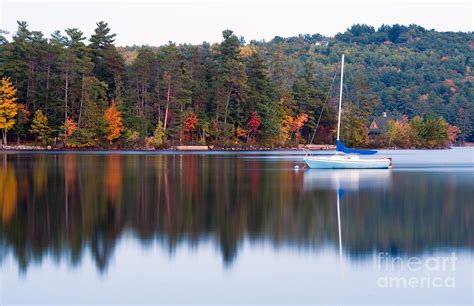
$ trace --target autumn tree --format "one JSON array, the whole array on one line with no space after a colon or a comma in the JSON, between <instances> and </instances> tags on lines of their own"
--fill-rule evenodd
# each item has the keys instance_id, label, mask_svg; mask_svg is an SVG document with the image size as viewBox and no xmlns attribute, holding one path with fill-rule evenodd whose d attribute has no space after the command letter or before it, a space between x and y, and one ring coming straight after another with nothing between
<instances>
[{"instance_id":1,"label":"autumn tree","mask_svg":"<svg viewBox=\"0 0 474 306\"><path fill-rule=\"evenodd\" d=\"M122 131L124 130L122 122L122 115L120 111L118 110L115 102L112 102L111 106L105 111L104 117L107 123L107 134L106 138L111 144L113 140L114 140L120 137Z\"/></svg>"},{"instance_id":2,"label":"autumn tree","mask_svg":"<svg viewBox=\"0 0 474 306\"><path fill-rule=\"evenodd\" d=\"M192 141L193 139L193 135L196 130L198 119L197 115L191 112L186 118L185 121L184 132L188 139L188 140Z\"/></svg>"},{"instance_id":3,"label":"autumn tree","mask_svg":"<svg viewBox=\"0 0 474 306\"><path fill-rule=\"evenodd\" d=\"M69 144L67 142L68 140L73 134L77 129L77 125L72 118L68 117L65 121L63 126L62 128L63 132L62 136L64 140L65 145Z\"/></svg>"},{"instance_id":4,"label":"autumn tree","mask_svg":"<svg viewBox=\"0 0 474 306\"><path fill-rule=\"evenodd\" d=\"M153 136L153 141L155 146L157 147L161 146L164 142L165 131L164 130L163 123L159 120L154 131Z\"/></svg>"},{"instance_id":5,"label":"autumn tree","mask_svg":"<svg viewBox=\"0 0 474 306\"><path fill-rule=\"evenodd\" d=\"M250 139L252 136L255 137L261 124L261 120L258 115L256 111L255 111L253 112L252 112L247 126L248 128L248 135Z\"/></svg>"},{"instance_id":6,"label":"autumn tree","mask_svg":"<svg viewBox=\"0 0 474 306\"><path fill-rule=\"evenodd\" d=\"M295 143L298 144L299 142L300 133L302 128L308 120L308 115L305 113L301 113L295 118L291 116L286 116L282 123L282 132L284 135L284 139L288 140L289 139L293 139L291 138L295 137Z\"/></svg>"},{"instance_id":7,"label":"autumn tree","mask_svg":"<svg viewBox=\"0 0 474 306\"><path fill-rule=\"evenodd\" d=\"M29 132L37 137L35 139L44 145L50 140L50 136L52 131L48 124L48 118L43 113L41 109L40 109L35 112Z\"/></svg>"},{"instance_id":8,"label":"autumn tree","mask_svg":"<svg viewBox=\"0 0 474 306\"><path fill-rule=\"evenodd\" d=\"M385 139L386 137L387 145L390 147L394 146L402 148L406 148L410 147L412 143L411 136L412 135L411 131L411 127L408 123L400 121L390 120L387 123L387 129L384 134Z\"/></svg>"},{"instance_id":9,"label":"autumn tree","mask_svg":"<svg viewBox=\"0 0 474 306\"><path fill-rule=\"evenodd\" d=\"M247 131L241 127L237 127L236 132L236 137L240 138L244 138L247 134Z\"/></svg>"},{"instance_id":10,"label":"autumn tree","mask_svg":"<svg viewBox=\"0 0 474 306\"><path fill-rule=\"evenodd\" d=\"M17 114L17 105L16 103L17 99L16 94L17 90L16 89L11 82L9 78L5 77L1 79L0 92L0 129L2 130L3 144L6 145L7 143L7 132L14 126L15 122L15 117Z\"/></svg>"}]
</instances>

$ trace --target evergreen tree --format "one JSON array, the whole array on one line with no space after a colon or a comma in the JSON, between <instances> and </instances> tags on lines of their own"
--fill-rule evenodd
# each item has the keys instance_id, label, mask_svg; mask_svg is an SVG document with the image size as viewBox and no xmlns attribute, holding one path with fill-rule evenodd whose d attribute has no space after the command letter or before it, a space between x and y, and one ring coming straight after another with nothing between
<instances>
[{"instance_id":1,"label":"evergreen tree","mask_svg":"<svg viewBox=\"0 0 474 306\"><path fill-rule=\"evenodd\" d=\"M219 101L216 112L217 120L222 117L225 126L230 114L231 121L235 123L236 119L241 114L242 110L240 103L243 99L246 89L246 82L247 76L245 72L245 68L240 55L240 41L234 33L230 30L225 30L223 33L223 40L219 46L219 51L220 53L218 58L219 68L219 74L218 78L219 86ZM231 109L233 113L229 113Z\"/></svg>"},{"instance_id":2,"label":"evergreen tree","mask_svg":"<svg viewBox=\"0 0 474 306\"><path fill-rule=\"evenodd\" d=\"M125 68L124 60L120 55L114 45L116 34L112 34L107 22L100 21L96 24L97 26L93 34L90 39L90 47L93 55L92 59L94 64L93 73L99 80L105 82L108 87L107 93L109 99L117 98L116 95L117 84L122 81Z\"/></svg>"}]
</instances>

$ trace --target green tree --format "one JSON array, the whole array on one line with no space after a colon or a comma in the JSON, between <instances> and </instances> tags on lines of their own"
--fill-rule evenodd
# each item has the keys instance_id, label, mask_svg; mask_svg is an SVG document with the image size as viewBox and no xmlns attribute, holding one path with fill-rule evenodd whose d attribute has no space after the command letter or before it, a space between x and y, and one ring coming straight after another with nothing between
<instances>
[{"instance_id":1,"label":"green tree","mask_svg":"<svg viewBox=\"0 0 474 306\"><path fill-rule=\"evenodd\" d=\"M341 128L341 134L340 138L345 145L352 147L365 147L368 143L368 134L367 121L363 117L358 109L354 105L350 103L346 103L343 109L342 115Z\"/></svg>"},{"instance_id":2,"label":"green tree","mask_svg":"<svg viewBox=\"0 0 474 306\"><path fill-rule=\"evenodd\" d=\"M245 68L240 55L240 41L234 33L230 30L225 30L223 33L223 40L219 46L219 50L220 54L218 58L219 68L219 74L218 78L219 86L219 101L216 112L218 120L218 122L220 117L223 117L223 124L226 125L229 115L231 118L231 122L235 123L241 117L242 109L240 103L243 99L246 89L246 84L247 76L245 72Z\"/></svg>"},{"instance_id":3,"label":"green tree","mask_svg":"<svg viewBox=\"0 0 474 306\"><path fill-rule=\"evenodd\" d=\"M471 125L471 115L463 108L459 108L455 122L456 126L459 127L460 131L458 138L461 142L465 142L469 136L470 136L473 131L473 127Z\"/></svg>"},{"instance_id":4,"label":"green tree","mask_svg":"<svg viewBox=\"0 0 474 306\"><path fill-rule=\"evenodd\" d=\"M101 141L105 139L108 127L107 123L104 117L105 112L108 106L107 97L107 85L94 77L85 77L84 82L84 86L83 107L81 125L78 124L76 132L72 136L69 142L76 146L96 147L106 143Z\"/></svg>"},{"instance_id":5,"label":"green tree","mask_svg":"<svg viewBox=\"0 0 474 306\"><path fill-rule=\"evenodd\" d=\"M125 68L125 64L123 59L117 50L114 44L116 35L111 33L111 30L106 22L101 21L96 24L97 27L90 39L90 47L93 55L92 60L94 64L93 73L99 80L105 82L107 85L107 93L109 100L116 99L117 90L117 86L122 81Z\"/></svg>"},{"instance_id":6,"label":"green tree","mask_svg":"<svg viewBox=\"0 0 474 306\"><path fill-rule=\"evenodd\" d=\"M29 130L31 134L35 135L36 139L36 141L38 141L44 145L48 143L50 140L50 138L52 131L48 124L48 118L43 113L41 109L40 109L35 112L35 113Z\"/></svg>"}]
</instances>

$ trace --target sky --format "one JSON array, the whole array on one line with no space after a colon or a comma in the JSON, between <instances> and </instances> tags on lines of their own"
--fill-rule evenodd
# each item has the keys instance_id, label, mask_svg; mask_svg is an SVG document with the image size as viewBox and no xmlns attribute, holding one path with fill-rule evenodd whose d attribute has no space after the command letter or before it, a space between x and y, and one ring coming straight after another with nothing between
<instances>
[{"instance_id":1,"label":"sky","mask_svg":"<svg viewBox=\"0 0 474 306\"><path fill-rule=\"evenodd\" d=\"M469 1L383 0L376 1L370 0L357 1L339 0L297 0L293 1L271 0L206 0L148 0L126 1L107 0L91 1L64 0L60 1L28 0L0 0L0 28L13 34L17 29L16 20L27 20L31 30L38 30L49 36L53 31L76 27L80 29L89 37L93 32L96 22L102 20L108 22L113 32L117 33L116 45L162 45L170 41L182 43L220 42L223 29L231 29L239 36L243 36L247 42L251 40L270 40L276 35L284 37L317 33L330 36L343 32L354 23L363 23L378 27L382 24L418 24L428 29L435 29L439 31L473 31L473 2Z\"/></svg>"}]
</instances>

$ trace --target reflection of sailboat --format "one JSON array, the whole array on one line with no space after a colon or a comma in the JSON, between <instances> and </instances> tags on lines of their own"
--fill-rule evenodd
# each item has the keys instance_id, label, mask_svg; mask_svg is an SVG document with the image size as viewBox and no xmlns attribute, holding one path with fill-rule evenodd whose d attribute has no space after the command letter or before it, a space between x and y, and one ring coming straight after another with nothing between
<instances>
[{"instance_id":1,"label":"reflection of sailboat","mask_svg":"<svg viewBox=\"0 0 474 306\"><path fill-rule=\"evenodd\" d=\"M387 169L391 164L391 160L387 158L379 158L365 159L359 158L359 155L369 155L376 154L378 151L370 150L358 150L347 148L340 140L341 111L343 82L344 60L344 53L342 56L341 72L340 91L339 97L338 120L336 146L338 154L330 156L313 156L309 151L305 151L306 155L303 159L310 168L327 169Z\"/></svg>"},{"instance_id":2,"label":"reflection of sailboat","mask_svg":"<svg viewBox=\"0 0 474 306\"><path fill-rule=\"evenodd\" d=\"M304 189L308 190L315 189L327 189L360 190L384 188L390 184L391 178L391 171L385 171L377 169L364 170L356 169L343 170L337 169L323 169L319 170L309 170L304 172L304 180L303 178Z\"/></svg>"},{"instance_id":3,"label":"reflection of sailboat","mask_svg":"<svg viewBox=\"0 0 474 306\"><path fill-rule=\"evenodd\" d=\"M383 189L390 185L391 179L391 171L351 169L351 170L326 169L324 170L309 170L304 172L303 184L305 190L328 190L335 191L336 195L338 234L339 256L341 274L344 278L344 273L342 239L341 201L344 196L345 191L356 191L374 189Z\"/></svg>"},{"instance_id":4,"label":"reflection of sailboat","mask_svg":"<svg viewBox=\"0 0 474 306\"><path fill-rule=\"evenodd\" d=\"M340 207L340 201L341 193L339 189L337 192L337 212L338 224L338 228L339 254L341 273L342 277L344 277L344 267L343 263L342 244L342 236Z\"/></svg>"}]
</instances>

